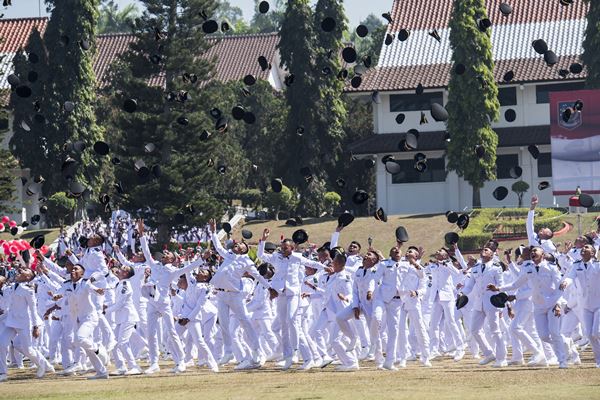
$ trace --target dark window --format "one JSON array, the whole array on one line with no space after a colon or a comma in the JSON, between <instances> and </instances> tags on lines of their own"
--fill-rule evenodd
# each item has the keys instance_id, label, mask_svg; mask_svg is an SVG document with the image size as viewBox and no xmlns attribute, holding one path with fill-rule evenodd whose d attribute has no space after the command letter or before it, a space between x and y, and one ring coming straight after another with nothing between
<instances>
[{"instance_id":1,"label":"dark window","mask_svg":"<svg viewBox=\"0 0 600 400\"><path fill-rule=\"evenodd\" d=\"M580 90L584 89L585 83L583 82L576 82L572 83L559 84L537 85L536 88L536 100L537 104L549 103L549 93L552 92L569 91Z\"/></svg>"},{"instance_id":2,"label":"dark window","mask_svg":"<svg viewBox=\"0 0 600 400\"><path fill-rule=\"evenodd\" d=\"M508 87L506 88L500 88L499 91L498 98L501 106L512 106L517 105L517 96L516 87Z\"/></svg>"},{"instance_id":3,"label":"dark window","mask_svg":"<svg viewBox=\"0 0 600 400\"><path fill-rule=\"evenodd\" d=\"M397 161L401 167L401 172L392 176L392 183L396 184L411 183L442 182L446 180L445 159L443 158L437 158L435 159L428 159L427 164L428 169L424 172L418 172L414 167L415 163L414 160L399 160Z\"/></svg>"},{"instance_id":4,"label":"dark window","mask_svg":"<svg viewBox=\"0 0 600 400\"><path fill-rule=\"evenodd\" d=\"M431 93L424 93L420 95L412 94L406 94L390 95L390 112L424 111L430 109L432 103L437 103L443 105L443 96L442 92L435 92Z\"/></svg>"},{"instance_id":5,"label":"dark window","mask_svg":"<svg viewBox=\"0 0 600 400\"><path fill-rule=\"evenodd\" d=\"M511 179L510 172L511 167L519 166L518 155L514 154L510 154L508 155L497 155L496 162L496 175L497 179Z\"/></svg>"},{"instance_id":6,"label":"dark window","mask_svg":"<svg viewBox=\"0 0 600 400\"><path fill-rule=\"evenodd\" d=\"M552 177L552 162L550 153L540 153L537 160L538 172L538 177Z\"/></svg>"}]
</instances>

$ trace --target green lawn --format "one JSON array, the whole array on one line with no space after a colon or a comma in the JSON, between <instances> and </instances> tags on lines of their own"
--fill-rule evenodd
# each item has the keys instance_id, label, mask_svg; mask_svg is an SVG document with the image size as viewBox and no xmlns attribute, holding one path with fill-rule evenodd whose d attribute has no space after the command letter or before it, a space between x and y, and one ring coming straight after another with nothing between
<instances>
[{"instance_id":1,"label":"green lawn","mask_svg":"<svg viewBox=\"0 0 600 400\"><path fill-rule=\"evenodd\" d=\"M387 223L380 222L371 217L356 218L353 223L344 229L341 234L340 244L345 246L352 240L358 240L366 250L368 237L373 237L373 245L387 254L389 248L395 244L395 229L399 226L404 226L408 231L410 238L409 245L420 245L424 247L427 254L432 254L443 244L445 232L456 231L460 234L460 230L453 224L448 223L444 214L435 215L405 216L389 216ZM337 225L337 220L332 218L313 218L304 220L304 225L297 227L286 226L284 221L252 221L247 223L242 227L238 226L233 233L235 238L241 238L241 229L247 229L253 232L253 238L248 242L256 244L264 228L268 227L271 231L271 241L278 241L281 236L290 237L295 230L302 228L309 234L309 242L321 244L329 240ZM562 235L555 237L555 243L562 243L568 240L573 240L577 235L577 216L568 214L563 220L572 225L573 229ZM586 232L595 229L594 219L597 214L590 214L582 216L582 230ZM516 247L522 243L526 243L526 239L517 241L504 241L500 243L501 248Z\"/></svg>"},{"instance_id":2,"label":"green lawn","mask_svg":"<svg viewBox=\"0 0 600 400\"><path fill-rule=\"evenodd\" d=\"M60 228L47 228L49 229L31 230L27 230L21 235L14 236L7 232L0 233L0 239L5 240L23 239L29 241L34 237L40 234L45 235L45 242L48 246L56 239L57 239L60 233Z\"/></svg>"}]
</instances>

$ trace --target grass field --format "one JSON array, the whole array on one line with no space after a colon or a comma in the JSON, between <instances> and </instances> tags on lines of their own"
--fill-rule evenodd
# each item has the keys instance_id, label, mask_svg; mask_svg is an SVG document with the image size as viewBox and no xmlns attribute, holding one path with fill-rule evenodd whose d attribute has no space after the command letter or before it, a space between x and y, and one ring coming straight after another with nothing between
<instances>
[{"instance_id":1,"label":"grass field","mask_svg":"<svg viewBox=\"0 0 600 400\"><path fill-rule=\"evenodd\" d=\"M420 245L424 247L427 254L432 254L443 244L445 232L456 231L460 233L456 225L448 223L444 214L436 215L396 216L389 216L387 223L380 222L371 217L356 218L353 223L342 231L340 239L340 245L347 246L351 240L358 240L365 250L368 246L367 241L369 236L373 238L373 245L386 255L390 247L395 244L395 229L399 226L404 226L408 231L410 238L408 244ZM268 227L271 231L271 241L278 241L281 235L289 238L295 230L302 228L309 234L309 242L321 244L329 240L337 225L337 220L332 218L314 218L304 220L304 225L297 227L286 226L284 221L252 221L234 230L234 237L239 238L241 234L241 229L247 229L253 232L253 237L249 243L256 244L261 235L264 228ZM567 215L563 220L572 225L573 229L566 233L555 238L555 243L563 242L574 239L577 235L577 215ZM582 230L586 232L595 229L594 219L597 214L582 215ZM516 247L522 243L527 243L523 241L505 241L500 244L501 248Z\"/></svg>"},{"instance_id":2,"label":"grass field","mask_svg":"<svg viewBox=\"0 0 600 400\"><path fill-rule=\"evenodd\" d=\"M14 236L7 232L0 233L0 239L5 240L23 239L29 241L36 236L40 234L45 235L45 244L49 245L59 236L60 232L60 228L47 228L49 229L31 230L27 230L21 235Z\"/></svg>"},{"instance_id":3,"label":"grass field","mask_svg":"<svg viewBox=\"0 0 600 400\"><path fill-rule=\"evenodd\" d=\"M292 399L298 400L319 399L351 400L356 399L459 399L463 400L480 399L600 399L600 370L591 365L591 352L582 353L583 366L562 370L555 367L537 369L522 367L514 367L498 370L488 366L482 367L467 357L458 364L449 359L433 362L433 368L424 368L410 362L407 368L396 372L380 371L376 370L373 363L362 363L360 372L335 372L332 366L324 370L282 372L269 362L261 371L235 372L228 366L218 374L209 373L206 369L190 368L186 373L175 376L165 371L173 365L164 365L160 374L152 376L126 377L115 377L102 381L86 381L84 377L68 377L48 376L41 380L34 379L31 371L11 371L9 381L0 384L0 399L14 400L27 399L118 399L138 400L161 399L183 400L192 399Z\"/></svg>"}]
</instances>

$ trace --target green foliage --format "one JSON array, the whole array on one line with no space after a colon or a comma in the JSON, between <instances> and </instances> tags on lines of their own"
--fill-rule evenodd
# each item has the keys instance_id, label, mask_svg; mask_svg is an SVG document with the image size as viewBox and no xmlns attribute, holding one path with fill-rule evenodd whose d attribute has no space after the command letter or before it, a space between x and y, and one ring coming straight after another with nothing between
<instances>
[{"instance_id":1,"label":"green foliage","mask_svg":"<svg viewBox=\"0 0 600 400\"><path fill-rule=\"evenodd\" d=\"M101 7L98 25L98 33L102 34L115 33L126 33L130 31L133 19L139 16L139 10L135 4L128 4L120 11L118 5L113 0L109 0Z\"/></svg>"},{"instance_id":2,"label":"green foliage","mask_svg":"<svg viewBox=\"0 0 600 400\"><path fill-rule=\"evenodd\" d=\"M44 84L43 97L41 104L46 121L44 128L46 132L46 142L41 151L47 151L48 163L45 176L44 193L48 194L67 190L69 183L62 176L60 167L68 153L63 149L65 144L80 140L86 143L87 149L82 153L71 152L71 156L79 162L79 168L76 175L76 180L91 188L95 193L99 193L106 184L106 179L111 175L104 169L108 164L108 158L95 155L92 147L95 142L104 139L104 130L97 124L94 108L96 104L96 82L93 70L93 59L96 53L96 42L95 38L99 14L97 1L93 0L70 1L56 0L47 0L51 14L44 36L44 41L48 53L47 80ZM65 110L64 105L67 100L76 104L72 113ZM90 43L90 50L85 50L80 44L84 40Z\"/></svg>"},{"instance_id":3,"label":"green foliage","mask_svg":"<svg viewBox=\"0 0 600 400\"><path fill-rule=\"evenodd\" d=\"M48 151L48 145L57 142L56 131L47 129L45 122L36 122L35 115L47 116L43 106L45 99L45 89L50 83L47 73L48 69L48 58L46 48L39 31L34 28L29 36L27 46L21 51L17 52L13 60L14 74L18 76L21 82L26 83L32 91L32 96L28 98L19 97L14 90L10 93L9 108L13 114L12 136L9 143L9 148L18 161L21 168L29 169L31 176L43 176L48 179L53 166L57 166L59 157ZM28 61L26 54L36 54L39 60L36 64ZM40 103L40 111L38 114L32 103L32 99L37 99ZM37 75L37 80L30 82L30 74ZM51 191L45 190L46 195Z\"/></svg>"},{"instance_id":4,"label":"green foliage","mask_svg":"<svg viewBox=\"0 0 600 400\"><path fill-rule=\"evenodd\" d=\"M215 83L202 87L198 83L209 80L214 71L214 62L201 56L210 48L203 31L197 28L203 21L197 10L204 10L209 16L215 12L217 5L214 0L144 0L145 12L134 23L133 30L136 40L111 69L106 94L110 101L104 114L110 116L107 122L111 128L115 155L126 161L115 168L116 175L126 188L127 195L119 201L124 210L135 212L141 209L150 226L158 227L160 244L167 241L169 230L174 227L173 215L184 210L186 204L192 204L197 212L193 215L186 213L185 225L202 225L210 218L222 215L226 200L243 188L249 166L239 143L235 140L233 122L227 133L217 133L214 121L209 112L214 107L218 107L226 116L233 105L220 95L221 84ZM163 87L148 85L149 80L159 74L165 77L166 92L188 91L190 99L184 102L167 101ZM162 172L159 178L151 176L142 180L134 173L133 162L141 159L149 166L160 165ZM137 99L137 111L130 114L120 109L127 98ZM194 84L183 79L183 73L195 73L199 81ZM158 149L149 154L144 151L144 144L151 142ZM199 133L206 130L213 134L209 140L201 141ZM161 61L156 65L148 59L153 55L161 56ZM157 43L154 28L166 34ZM179 117L188 118L188 126L177 122ZM226 166L226 173L220 174L217 168ZM209 159L214 160L214 167L207 164Z\"/></svg>"},{"instance_id":5,"label":"green foliage","mask_svg":"<svg viewBox=\"0 0 600 400\"><path fill-rule=\"evenodd\" d=\"M528 211L521 208L486 208L472 211L468 228L460 234L459 247L467 251L480 249L490 238L504 238L527 237L526 229L525 225ZM534 221L535 232L544 226L554 231L563 227L562 217L566 214L560 210L552 209L536 209L537 214Z\"/></svg>"},{"instance_id":6,"label":"green foliage","mask_svg":"<svg viewBox=\"0 0 600 400\"><path fill-rule=\"evenodd\" d=\"M47 204L48 208L48 213L46 216L47 220L51 226L57 226L63 223L69 224L72 222L70 215L75 208L77 203L74 199L67 197L66 193L62 192L57 192L48 198Z\"/></svg>"},{"instance_id":7,"label":"green foliage","mask_svg":"<svg viewBox=\"0 0 600 400\"><path fill-rule=\"evenodd\" d=\"M521 207L524 194L528 191L530 187L529 184L524 181L521 180L516 182L511 186L511 190L517 194L518 198L518 207Z\"/></svg>"},{"instance_id":8,"label":"green foliage","mask_svg":"<svg viewBox=\"0 0 600 400\"><path fill-rule=\"evenodd\" d=\"M271 6L269 12L265 14L260 13L258 10L258 6L261 0L255 0L255 12L250 24L248 33L259 33L276 32L278 31L284 16L284 8L285 0L280 0L270 1Z\"/></svg>"},{"instance_id":9,"label":"green foliage","mask_svg":"<svg viewBox=\"0 0 600 400\"><path fill-rule=\"evenodd\" d=\"M600 49L600 2L597 1L585 0L589 5L589 10L587 16L587 24L583 46L584 51L581 58L587 68L587 73L586 86L591 89L600 88L600 52L597 50Z\"/></svg>"},{"instance_id":10,"label":"green foliage","mask_svg":"<svg viewBox=\"0 0 600 400\"><path fill-rule=\"evenodd\" d=\"M463 75L451 74L447 109L449 113L447 127L452 139L448 146L448 168L455 171L473 186L473 206L480 206L479 189L483 187L485 181L495 179L496 150L498 143L498 137L491 127L491 121L497 120L499 111L498 90L493 74L494 65L490 37L491 31L482 32L478 29L477 20L486 17L485 0L455 0L449 25L450 31L450 44L453 51L452 58L454 65L462 64L467 68ZM481 144L485 149L485 157L480 159L475 155L474 147Z\"/></svg>"},{"instance_id":11,"label":"green foliage","mask_svg":"<svg viewBox=\"0 0 600 400\"><path fill-rule=\"evenodd\" d=\"M298 200L294 194L294 193L288 186L283 185L282 190L278 193L274 192L269 188L265 195L264 201L264 205L269 208L274 212L276 221L279 219L279 214L281 211L290 212L296 208L298 204Z\"/></svg>"},{"instance_id":12,"label":"green foliage","mask_svg":"<svg viewBox=\"0 0 600 400\"><path fill-rule=\"evenodd\" d=\"M381 49L383 43L387 28L379 17L373 14L370 14L363 20L359 23L368 27L369 33L366 37L362 38L357 35L355 30L352 31L349 36L349 41L354 43L355 47L360 55L370 56L372 61L372 65L377 65Z\"/></svg>"},{"instance_id":13,"label":"green foliage","mask_svg":"<svg viewBox=\"0 0 600 400\"><path fill-rule=\"evenodd\" d=\"M255 209L259 207L262 201L263 193L258 189L243 189L238 196L241 201L244 207L250 207Z\"/></svg>"},{"instance_id":14,"label":"green foliage","mask_svg":"<svg viewBox=\"0 0 600 400\"><path fill-rule=\"evenodd\" d=\"M341 197L338 193L334 192L328 192L324 194L325 205L329 213L333 215L334 209L338 207L341 201Z\"/></svg>"},{"instance_id":15,"label":"green foliage","mask_svg":"<svg viewBox=\"0 0 600 400\"><path fill-rule=\"evenodd\" d=\"M15 190L15 178L14 171L18 168L18 164L10 152L0 146L0 209L4 212L13 211L12 207L9 207L8 203L14 200ZM3 138L8 129L4 128L8 125L9 117L8 112L4 109L0 109L0 143L3 143Z\"/></svg>"}]
</instances>

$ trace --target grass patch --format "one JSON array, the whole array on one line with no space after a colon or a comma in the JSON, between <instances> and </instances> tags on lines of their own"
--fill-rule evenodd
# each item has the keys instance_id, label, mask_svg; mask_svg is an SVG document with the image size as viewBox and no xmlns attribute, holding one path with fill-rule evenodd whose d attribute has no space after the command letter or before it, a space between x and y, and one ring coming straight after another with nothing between
<instances>
[{"instance_id":1,"label":"grass patch","mask_svg":"<svg viewBox=\"0 0 600 400\"><path fill-rule=\"evenodd\" d=\"M18 235L14 236L7 232L0 233L0 239L10 241L10 240L21 239L29 241L39 234L45 235L45 242L48 246L55 240L57 239L60 234L60 228L46 228L48 229L30 230L25 231L22 235Z\"/></svg>"}]
</instances>

